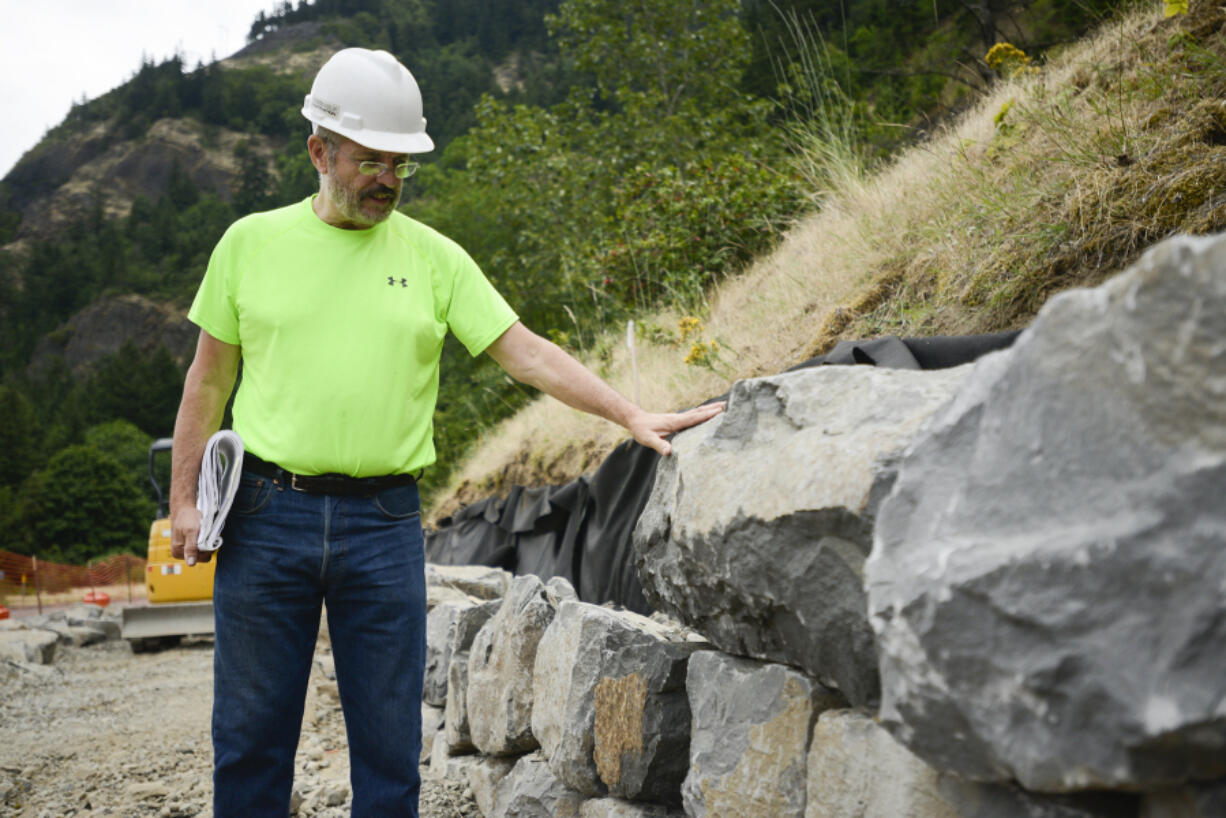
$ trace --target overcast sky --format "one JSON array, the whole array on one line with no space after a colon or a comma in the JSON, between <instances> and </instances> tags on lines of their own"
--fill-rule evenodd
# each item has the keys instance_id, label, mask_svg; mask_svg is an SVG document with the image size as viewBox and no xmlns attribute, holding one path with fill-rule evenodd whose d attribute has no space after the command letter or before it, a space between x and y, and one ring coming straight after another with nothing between
<instances>
[{"instance_id":1,"label":"overcast sky","mask_svg":"<svg viewBox=\"0 0 1226 818\"><path fill-rule=\"evenodd\" d=\"M0 127L0 178L51 128L63 120L75 100L95 98L128 80L141 65L142 53L159 61L181 50L190 69L200 60L222 59L243 47L249 27L260 10L272 11L276 0L34 0L0 0L0 100L4 113Z\"/></svg>"}]
</instances>

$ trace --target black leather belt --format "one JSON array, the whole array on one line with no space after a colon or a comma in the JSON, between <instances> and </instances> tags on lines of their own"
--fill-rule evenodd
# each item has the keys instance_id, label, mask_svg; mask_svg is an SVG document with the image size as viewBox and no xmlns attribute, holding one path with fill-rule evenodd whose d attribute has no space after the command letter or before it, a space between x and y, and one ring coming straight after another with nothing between
<instances>
[{"instance_id":1,"label":"black leather belt","mask_svg":"<svg viewBox=\"0 0 1226 818\"><path fill-rule=\"evenodd\" d=\"M245 452L243 458L243 469L288 485L293 490L307 493L355 496L371 496L389 488L413 484L417 478L414 474L398 474L361 478L335 473L316 475L302 475L291 472L273 463L265 461L249 452Z\"/></svg>"}]
</instances>

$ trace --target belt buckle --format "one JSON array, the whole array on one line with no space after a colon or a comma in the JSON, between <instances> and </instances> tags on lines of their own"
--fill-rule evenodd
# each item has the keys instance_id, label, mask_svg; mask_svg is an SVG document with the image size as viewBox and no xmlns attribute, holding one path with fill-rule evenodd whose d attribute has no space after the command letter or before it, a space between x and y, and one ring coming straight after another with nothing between
<instances>
[{"instance_id":1,"label":"belt buckle","mask_svg":"<svg viewBox=\"0 0 1226 818\"><path fill-rule=\"evenodd\" d=\"M307 489L298 485L298 481L299 475L295 473L290 473L291 478L290 485L292 490L305 493Z\"/></svg>"}]
</instances>

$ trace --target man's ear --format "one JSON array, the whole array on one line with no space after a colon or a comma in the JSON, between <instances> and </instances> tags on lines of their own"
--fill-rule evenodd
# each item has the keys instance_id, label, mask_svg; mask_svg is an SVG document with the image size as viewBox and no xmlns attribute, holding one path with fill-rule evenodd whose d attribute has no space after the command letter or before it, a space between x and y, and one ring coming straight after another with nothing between
<instances>
[{"instance_id":1,"label":"man's ear","mask_svg":"<svg viewBox=\"0 0 1226 818\"><path fill-rule=\"evenodd\" d=\"M318 136L313 134L308 137L307 144L308 152L312 162L318 172L325 173L329 171L327 159L327 144Z\"/></svg>"}]
</instances>

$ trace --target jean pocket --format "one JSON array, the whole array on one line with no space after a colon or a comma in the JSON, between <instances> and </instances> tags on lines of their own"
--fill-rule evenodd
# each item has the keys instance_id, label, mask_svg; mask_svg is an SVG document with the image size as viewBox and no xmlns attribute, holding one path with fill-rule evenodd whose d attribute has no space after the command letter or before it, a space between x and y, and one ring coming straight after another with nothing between
<instances>
[{"instance_id":1,"label":"jean pocket","mask_svg":"<svg viewBox=\"0 0 1226 818\"><path fill-rule=\"evenodd\" d=\"M411 483L403 486L397 486L385 489L372 497L375 508L386 518L396 520L407 519L420 513L420 498L416 484Z\"/></svg>"},{"instance_id":2,"label":"jean pocket","mask_svg":"<svg viewBox=\"0 0 1226 818\"><path fill-rule=\"evenodd\" d=\"M271 479L264 477L256 477L242 476L229 513L245 515L257 513L267 506L273 492L274 487Z\"/></svg>"}]
</instances>

